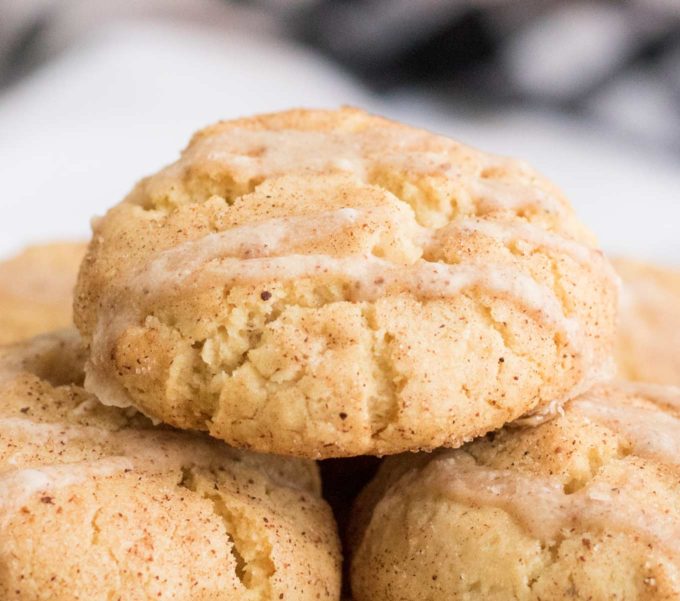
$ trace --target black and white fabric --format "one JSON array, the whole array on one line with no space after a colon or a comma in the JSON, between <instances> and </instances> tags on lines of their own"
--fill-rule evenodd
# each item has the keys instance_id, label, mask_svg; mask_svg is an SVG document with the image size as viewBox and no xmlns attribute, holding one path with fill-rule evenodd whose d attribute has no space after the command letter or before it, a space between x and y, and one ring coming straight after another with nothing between
<instances>
[{"instance_id":1,"label":"black and white fabric","mask_svg":"<svg viewBox=\"0 0 680 601\"><path fill-rule=\"evenodd\" d=\"M515 0L328 0L311 3L290 22L299 37L323 50L360 75L379 91L407 85L425 86L431 91L463 104L497 103L547 106L587 114L628 135L680 151L680 0L583 1Z\"/></svg>"},{"instance_id":2,"label":"black and white fabric","mask_svg":"<svg viewBox=\"0 0 680 601\"><path fill-rule=\"evenodd\" d=\"M182 0L13 0L0 4L0 85L12 82L75 38L76 34L109 18L165 18L203 22L215 26L268 28L277 35L288 35L332 57L376 91L385 93L406 87L418 88L454 104L475 109L498 106L548 107L588 116L638 141L680 152L680 0Z\"/></svg>"}]
</instances>

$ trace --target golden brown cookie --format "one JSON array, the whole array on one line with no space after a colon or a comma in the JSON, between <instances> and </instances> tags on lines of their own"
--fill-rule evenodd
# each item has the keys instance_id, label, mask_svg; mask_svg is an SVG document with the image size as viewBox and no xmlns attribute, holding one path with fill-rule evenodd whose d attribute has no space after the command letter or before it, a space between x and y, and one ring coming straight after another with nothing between
<instances>
[{"instance_id":1,"label":"golden brown cookie","mask_svg":"<svg viewBox=\"0 0 680 601\"><path fill-rule=\"evenodd\" d=\"M339 600L340 591L340 551L330 508L321 500L317 466L311 461L268 456L237 450L205 436L156 428L135 410L106 407L77 385L63 382L68 373L78 380L78 338L68 333L44 336L0 351L0 597L3 601L72 600L94 601L155 599L164 600Z\"/></svg>"},{"instance_id":2,"label":"golden brown cookie","mask_svg":"<svg viewBox=\"0 0 680 601\"><path fill-rule=\"evenodd\" d=\"M63 242L28 247L14 258L0 262L0 345L24 339L48 331L68 326L72 323L72 312L73 292L80 263L85 253L86 243L71 243Z\"/></svg>"},{"instance_id":3,"label":"golden brown cookie","mask_svg":"<svg viewBox=\"0 0 680 601\"><path fill-rule=\"evenodd\" d=\"M611 268L560 192L526 165L477 151L449 139L350 109L334 111L292 111L220 123L197 133L177 163L140 182L124 201L99 220L79 280L75 310L77 324L92 349L85 385L107 404L136 407L148 415L182 428L204 429L233 445L264 451L312 457L388 454L408 450L458 445L550 401L572 396L608 372L618 286Z\"/></svg>"},{"instance_id":4,"label":"golden brown cookie","mask_svg":"<svg viewBox=\"0 0 680 601\"><path fill-rule=\"evenodd\" d=\"M680 388L614 382L602 385L567 403L554 418L536 427L509 427L457 449L387 458L373 482L363 491L356 504L352 529L352 586L354 601L441 600L530 601L567 599L596 601L623 600L680 600Z\"/></svg>"},{"instance_id":5,"label":"golden brown cookie","mask_svg":"<svg viewBox=\"0 0 680 601\"><path fill-rule=\"evenodd\" d=\"M665 384L680 385L680 270L664 267L627 259L616 259L614 264L623 281L621 299L619 332L616 347L616 357L620 375L628 379Z\"/></svg>"}]
</instances>

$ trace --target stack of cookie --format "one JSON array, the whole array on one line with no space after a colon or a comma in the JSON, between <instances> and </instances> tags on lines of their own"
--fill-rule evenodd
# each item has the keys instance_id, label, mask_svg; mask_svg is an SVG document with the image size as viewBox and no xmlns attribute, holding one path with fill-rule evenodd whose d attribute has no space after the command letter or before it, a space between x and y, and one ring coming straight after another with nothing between
<instances>
[{"instance_id":1,"label":"stack of cookie","mask_svg":"<svg viewBox=\"0 0 680 601\"><path fill-rule=\"evenodd\" d=\"M390 455L355 503L346 533L349 584L355 601L443 599L680 599L680 392L674 388L611 382L619 279L565 199L551 184L522 163L485 154L445 138L349 109L335 111L294 111L220 123L196 134L177 162L139 183L124 201L98 220L77 281L74 316L80 336L69 330L5 348L0 355L0 387L5 401L0 412L0 591L2 599L339 599L341 582L339 539L330 509L321 496L316 459ZM351 475L352 459L331 474ZM345 480L325 483L337 490L355 485Z\"/></svg>"}]
</instances>

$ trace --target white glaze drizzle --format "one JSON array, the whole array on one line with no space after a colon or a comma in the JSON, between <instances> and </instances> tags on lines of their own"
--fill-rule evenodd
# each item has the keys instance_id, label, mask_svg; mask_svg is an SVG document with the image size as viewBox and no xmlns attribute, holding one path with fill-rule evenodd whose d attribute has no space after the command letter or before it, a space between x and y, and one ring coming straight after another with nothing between
<instances>
[{"instance_id":1,"label":"white glaze drizzle","mask_svg":"<svg viewBox=\"0 0 680 601\"><path fill-rule=\"evenodd\" d=\"M149 267L154 276L154 283L148 283L145 278L134 278L138 285L142 281L142 289L136 288L130 291L135 296L146 293L148 302L152 291L156 294L174 289L184 290L188 287L198 287L218 281L221 285L238 284L252 284L312 277L316 278L339 277L347 282L350 301L373 301L390 292L410 292L421 298L448 298L458 295L465 289L478 287L493 294L520 300L536 317L557 330L571 346L577 346L581 336L579 324L575 320L565 317L560 303L551 291L520 271L501 267L468 264L452 265L419 261L412 265L398 265L370 255L366 256L333 257L326 255L287 255L282 257L269 257L245 259L225 258L216 263L210 263L201 271L178 269L175 264L165 276L156 262ZM104 403L123 407L131 405L128 396L119 384L103 370L116 337L129 325L139 319L141 315L116 309L116 313L100 320L93 339L91 359L86 368L86 388L95 393Z\"/></svg>"},{"instance_id":2,"label":"white glaze drizzle","mask_svg":"<svg viewBox=\"0 0 680 601\"><path fill-rule=\"evenodd\" d=\"M547 212L557 214L564 214L564 206L557 198L538 188L532 188L527 185L490 179L476 179L471 182L469 187L472 198L476 201L478 214L482 215L501 210L511 210L515 211L530 207L538 207Z\"/></svg>"},{"instance_id":3,"label":"white glaze drizzle","mask_svg":"<svg viewBox=\"0 0 680 601\"><path fill-rule=\"evenodd\" d=\"M137 430L133 429L113 430L95 426L40 422L21 417L2 417L0 421L0 432L4 441L19 443L17 452L4 457L5 471L0 468L0 506L5 516L11 511L19 509L32 495L48 493L65 487L80 484L93 477L109 477L126 470L142 471L146 473L165 473L190 465L202 467L223 466L234 458L234 451L226 445L216 444L212 441L187 434L161 430ZM83 442L94 452L101 453L101 458L82 462L43 466L38 468L24 467L37 459L42 452L51 449L62 451L68 449L71 444L76 444L74 450L81 450Z\"/></svg>"},{"instance_id":4,"label":"white glaze drizzle","mask_svg":"<svg viewBox=\"0 0 680 601\"><path fill-rule=\"evenodd\" d=\"M680 414L680 387L677 386L635 382L621 380L617 382L617 386L626 393L644 398L656 404L661 407L669 408L675 412Z\"/></svg>"},{"instance_id":5,"label":"white glaze drizzle","mask_svg":"<svg viewBox=\"0 0 680 601\"><path fill-rule=\"evenodd\" d=\"M130 285L132 289L150 288L157 282L167 282L171 273L173 279L184 279L211 261L221 258L232 256L247 258L271 256L286 251L298 244L322 240L338 234L344 229L371 218L377 218L387 221L395 221L394 211L387 208L357 209L348 207L310 215L279 217L237 226L221 232L212 233L197 239L188 241L160 253L150 261L148 265L132 276ZM425 230L416 225L417 231Z\"/></svg>"},{"instance_id":6,"label":"white glaze drizzle","mask_svg":"<svg viewBox=\"0 0 680 601\"><path fill-rule=\"evenodd\" d=\"M209 439L199 438L190 434L159 429L143 429L125 428L118 430L103 427L35 421L29 418L19 417L1 417L0 422L0 433L5 441L21 443L17 447L19 459L31 460L31 449L35 450L37 455L48 449L64 450L74 443L74 449L78 450L82 448L82 444L105 455L125 456L134 461L136 468L156 472L172 470L187 464L207 466L226 461L233 456L233 450L225 445L216 445ZM13 465L21 464L21 461L11 461L11 454L6 462Z\"/></svg>"},{"instance_id":7,"label":"white glaze drizzle","mask_svg":"<svg viewBox=\"0 0 680 601\"><path fill-rule=\"evenodd\" d=\"M13 470L0 475L0 526L10 519L12 515L36 495L44 495L62 488L79 485L91 478L106 478L133 468L133 462L130 458L122 457L106 457L96 461Z\"/></svg>"},{"instance_id":8,"label":"white glaze drizzle","mask_svg":"<svg viewBox=\"0 0 680 601\"><path fill-rule=\"evenodd\" d=\"M556 478L535 476L515 471L494 469L461 462L449 457L443 460L434 460L426 469L425 486L432 486L455 501L475 507L495 507L506 512L533 536L542 541L555 541L562 531L574 528L581 531L610 529L621 532L632 532L676 555L680 553L680 513L658 511L650 504L645 504L634 493L645 494L647 484L637 470L627 470L620 483L593 482L572 494L566 494L560 481Z\"/></svg>"},{"instance_id":9,"label":"white glaze drizzle","mask_svg":"<svg viewBox=\"0 0 680 601\"><path fill-rule=\"evenodd\" d=\"M345 278L352 287L352 300L372 300L389 288L412 292L425 297L445 297L455 295L468 286L485 287L525 302L529 308L548 318L552 325L558 324L575 346L577 323L565 318L553 293L545 288L540 291L541 302L537 302L538 285L518 271L507 269L503 275L501 268L477 267L479 275L472 277L467 266L449 266L420 262L405 267L393 265L371 256L333 257L293 254L268 260L262 259L290 249L298 243L330 236L357 223L360 218L394 221L397 216L389 207L372 208L344 208L312 215L274 218L262 222L239 226L184 243L161 253L131 278L126 288L133 297L142 297L141 304L148 303L152 296L186 285L197 286L200 281L209 284L209 276L219 276L225 285L240 278L251 281L321 276L325 273ZM279 173L336 170L353 173L365 180L364 157L373 154L389 164L405 160L403 168L421 172L444 171L452 178L459 173L446 153L419 152L416 147L425 145L431 134L419 132L382 139L381 130L366 132L266 132L243 129L199 138L169 170L176 170L195 161L218 161L228 166L234 162L240 173L244 173L244 165L253 165L254 172L244 177L266 177ZM117 334L143 317L143 310L121 312L109 299L96 327L92 358L87 367L86 387L102 396L107 404L130 406L122 387L104 374L103 366ZM568 254L581 263L593 262L609 272L609 264L594 250L529 224L495 224L468 218L454 222L444 228L450 235L451 230L474 230L507 243L518 239ZM497 208L509 208L514 202L537 201L528 194L529 187L519 186L521 194L507 197L501 188L490 195L499 199ZM414 243L430 244L441 232L421 227L414 221L408 225ZM552 199L542 191L538 202L552 211ZM586 348L583 354L585 366L590 354ZM494 180L490 186L504 186L502 182ZM446 141L453 148L461 148L453 142ZM219 258L220 266L209 265ZM590 378L584 369L584 381Z\"/></svg>"},{"instance_id":10,"label":"white glaze drizzle","mask_svg":"<svg viewBox=\"0 0 680 601\"><path fill-rule=\"evenodd\" d=\"M680 420L662 411L633 405L624 401L614 402L607 398L595 398L591 400L582 397L571 402L571 408L594 422L602 424L612 429L627 439L632 446L632 451L637 455L648 458L656 459L666 463L680 467Z\"/></svg>"},{"instance_id":11,"label":"white glaze drizzle","mask_svg":"<svg viewBox=\"0 0 680 601\"><path fill-rule=\"evenodd\" d=\"M305 131L289 129L279 131L230 128L229 131L203 135L195 139L178 160L155 177L174 179L182 176L182 171L193 166L214 162L219 163L241 181L255 181L296 173L345 173L360 181L370 183L373 177L372 171L387 168L410 174L425 175L440 175L457 182L477 203L482 214L500 210L512 210L534 206L551 213L564 213L565 206L559 198L529 182L525 184L482 177L479 173L488 168L512 168L529 171L518 162L473 150L445 137L437 136L425 131L382 128L370 128L360 131ZM466 154L478 168L465 172L455 161L466 162ZM436 151L428 150L434 137L442 148Z\"/></svg>"},{"instance_id":12,"label":"white glaze drizzle","mask_svg":"<svg viewBox=\"0 0 680 601\"><path fill-rule=\"evenodd\" d=\"M160 253L139 273L132 279L153 281L167 278L167 274L175 270L179 278L194 272L210 261L230 256L238 256L244 258L270 256L287 252L297 244L321 240L337 235L344 229L358 226L376 220L398 226L398 219L402 216L393 207L345 208L323 211L310 215L278 217L238 226L183 243ZM413 220L405 224L404 231L413 239L413 243L422 245L427 250L433 249L441 238L469 231L480 233L506 245L515 242L523 242L539 248L550 249L569 256L575 261L583 265L593 265L610 280L618 283L619 279L609 262L600 251L581 243L547 231L540 227L529 223L501 222L470 218L463 218L438 229L422 227ZM137 281L132 287L144 287L143 281Z\"/></svg>"}]
</instances>

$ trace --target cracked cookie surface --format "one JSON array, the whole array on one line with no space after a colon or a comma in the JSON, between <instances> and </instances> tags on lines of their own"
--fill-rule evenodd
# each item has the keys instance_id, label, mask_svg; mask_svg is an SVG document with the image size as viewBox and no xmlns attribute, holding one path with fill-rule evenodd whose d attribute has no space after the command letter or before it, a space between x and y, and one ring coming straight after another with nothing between
<instances>
[{"instance_id":1,"label":"cracked cookie surface","mask_svg":"<svg viewBox=\"0 0 680 601\"><path fill-rule=\"evenodd\" d=\"M266 456L231 448L206 436L154 427L149 420L134 410L105 407L81 387L83 354L76 333L67 331L0 348L0 598L6 601L69 600L97 601L188 600L339 600L340 591L340 551L331 511L321 498L317 465L307 460Z\"/></svg>"},{"instance_id":2,"label":"cracked cookie surface","mask_svg":"<svg viewBox=\"0 0 680 601\"><path fill-rule=\"evenodd\" d=\"M135 407L148 415L179 427L201 429L236 446L269 452L315 457L383 454L461 444L549 402L572 397L608 372L618 285L609 264L560 192L523 163L481 153L452 140L351 109L333 111L293 111L219 123L196 134L177 162L140 182L123 202L95 223L93 239L80 274L75 305L76 322L92 351L85 385L107 404Z\"/></svg>"},{"instance_id":3,"label":"cracked cookie surface","mask_svg":"<svg viewBox=\"0 0 680 601\"><path fill-rule=\"evenodd\" d=\"M79 265L85 253L86 243L62 242L27 247L21 253L0 263L0 344L6 344L59 328L63 328L72 324L73 290L75 286Z\"/></svg>"},{"instance_id":4,"label":"cracked cookie surface","mask_svg":"<svg viewBox=\"0 0 680 601\"><path fill-rule=\"evenodd\" d=\"M465 600L534 601L553 599L678 601L680 593L680 388L623 383L603 384L566 404L553 418L533 428L509 426L458 449L389 457L355 504L350 536L353 552L350 578L355 601Z\"/></svg>"}]
</instances>

